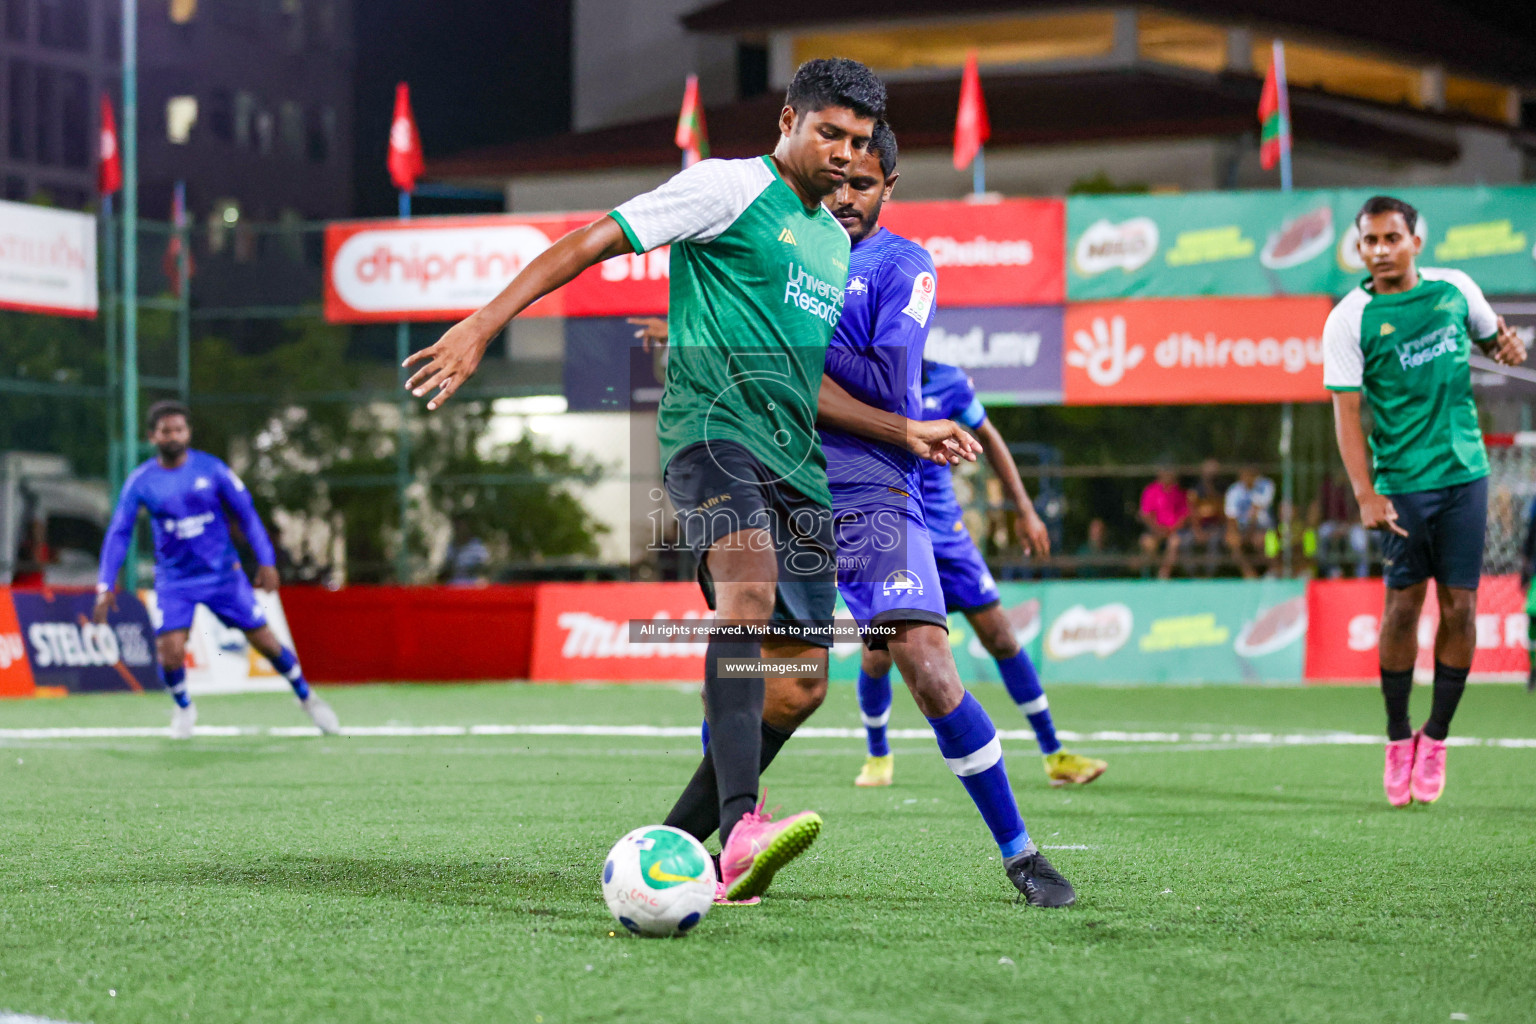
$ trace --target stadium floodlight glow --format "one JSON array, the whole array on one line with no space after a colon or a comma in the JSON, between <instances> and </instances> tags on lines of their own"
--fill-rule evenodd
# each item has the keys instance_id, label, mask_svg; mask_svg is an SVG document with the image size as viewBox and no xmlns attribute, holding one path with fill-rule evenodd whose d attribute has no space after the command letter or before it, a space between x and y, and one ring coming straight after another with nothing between
<instances>
[{"instance_id":1,"label":"stadium floodlight glow","mask_svg":"<svg viewBox=\"0 0 1536 1024\"><path fill-rule=\"evenodd\" d=\"M568 401L564 395L537 395L496 399L493 404L493 411L499 415L536 416L557 415L568 412Z\"/></svg>"}]
</instances>

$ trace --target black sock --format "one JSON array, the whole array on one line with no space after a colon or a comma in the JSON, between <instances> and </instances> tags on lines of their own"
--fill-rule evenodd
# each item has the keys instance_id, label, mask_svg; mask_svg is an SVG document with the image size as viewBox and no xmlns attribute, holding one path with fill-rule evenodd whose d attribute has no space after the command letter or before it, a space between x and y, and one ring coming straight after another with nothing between
<instances>
[{"instance_id":1,"label":"black sock","mask_svg":"<svg viewBox=\"0 0 1536 1024\"><path fill-rule=\"evenodd\" d=\"M714 834L719 824L720 803L712 757L706 754L691 780L664 823L689 833L702 842ZM792 733L763 722L761 728L760 773L766 770Z\"/></svg>"},{"instance_id":2,"label":"black sock","mask_svg":"<svg viewBox=\"0 0 1536 1024\"><path fill-rule=\"evenodd\" d=\"M705 704L710 736L708 755L712 761L719 794L718 819L722 845L728 838L731 830L741 817L752 810L758 799L761 746L761 726L766 683L762 676L748 677L722 674L718 663L723 659L761 659L760 639L717 633L711 636L706 652Z\"/></svg>"},{"instance_id":3,"label":"black sock","mask_svg":"<svg viewBox=\"0 0 1536 1024\"><path fill-rule=\"evenodd\" d=\"M1394 741L1408 739L1413 733L1408 713L1409 703L1413 682L1413 670L1391 671L1382 667L1380 671L1381 687L1386 706L1388 739Z\"/></svg>"},{"instance_id":4,"label":"black sock","mask_svg":"<svg viewBox=\"0 0 1536 1024\"><path fill-rule=\"evenodd\" d=\"M1449 726L1465 688L1469 667L1455 668L1442 664L1437 660L1435 664L1432 705L1430 716L1423 727L1424 734L1434 740L1443 741L1447 738Z\"/></svg>"}]
</instances>

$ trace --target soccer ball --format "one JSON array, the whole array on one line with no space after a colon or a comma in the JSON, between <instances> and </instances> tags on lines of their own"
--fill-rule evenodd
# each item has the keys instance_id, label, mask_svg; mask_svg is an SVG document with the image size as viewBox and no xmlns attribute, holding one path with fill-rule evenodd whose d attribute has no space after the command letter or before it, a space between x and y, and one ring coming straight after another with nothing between
<instances>
[{"instance_id":1,"label":"soccer ball","mask_svg":"<svg viewBox=\"0 0 1536 1024\"><path fill-rule=\"evenodd\" d=\"M629 931L641 936L668 937L686 934L701 921L712 905L716 886L715 866L702 844L682 830L662 825L640 827L621 838L610 851L603 866L602 881L603 896L614 918Z\"/></svg>"}]
</instances>

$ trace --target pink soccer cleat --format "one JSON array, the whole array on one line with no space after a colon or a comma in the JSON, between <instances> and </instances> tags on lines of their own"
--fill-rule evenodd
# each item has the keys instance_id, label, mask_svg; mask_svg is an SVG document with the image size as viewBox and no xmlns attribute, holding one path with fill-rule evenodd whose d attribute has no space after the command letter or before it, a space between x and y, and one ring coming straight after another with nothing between
<instances>
[{"instance_id":1,"label":"pink soccer cleat","mask_svg":"<svg viewBox=\"0 0 1536 1024\"><path fill-rule=\"evenodd\" d=\"M823 822L818 814L806 810L777 823L759 806L747 814L735 825L721 853L721 878L725 899L732 902L743 902L762 895L768 888L775 873L808 848L818 835Z\"/></svg>"},{"instance_id":2,"label":"pink soccer cleat","mask_svg":"<svg viewBox=\"0 0 1536 1024\"><path fill-rule=\"evenodd\" d=\"M1420 736L1416 733L1411 738L1387 742L1386 747L1384 786L1389 803L1396 807L1406 806L1413 801L1412 782L1414 774L1416 745Z\"/></svg>"},{"instance_id":3,"label":"pink soccer cleat","mask_svg":"<svg viewBox=\"0 0 1536 1024\"><path fill-rule=\"evenodd\" d=\"M1430 738L1421 732L1417 736L1417 748L1413 762L1411 784L1412 797L1415 801L1426 804L1435 802L1441 795L1445 786L1447 744L1443 741Z\"/></svg>"},{"instance_id":4,"label":"pink soccer cleat","mask_svg":"<svg viewBox=\"0 0 1536 1024\"><path fill-rule=\"evenodd\" d=\"M734 900L726 898L727 887L723 881L717 881L715 894L713 902L716 906L724 905L741 906L753 906L761 903L761 896L755 896L748 899Z\"/></svg>"}]
</instances>

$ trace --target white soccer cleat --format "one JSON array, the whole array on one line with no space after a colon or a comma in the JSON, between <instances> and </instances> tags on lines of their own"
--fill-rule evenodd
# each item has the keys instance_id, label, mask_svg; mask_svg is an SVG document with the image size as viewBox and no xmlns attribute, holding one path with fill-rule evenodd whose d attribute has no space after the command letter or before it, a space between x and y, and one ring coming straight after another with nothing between
<instances>
[{"instance_id":1,"label":"white soccer cleat","mask_svg":"<svg viewBox=\"0 0 1536 1024\"><path fill-rule=\"evenodd\" d=\"M190 704L184 708L178 706L173 711L170 729L170 738L178 740L185 740L193 738L197 717L197 710L195 704Z\"/></svg>"},{"instance_id":2,"label":"white soccer cleat","mask_svg":"<svg viewBox=\"0 0 1536 1024\"><path fill-rule=\"evenodd\" d=\"M338 734L340 729L338 717L328 703L312 691L308 697L300 702L316 727L324 734Z\"/></svg>"}]
</instances>

